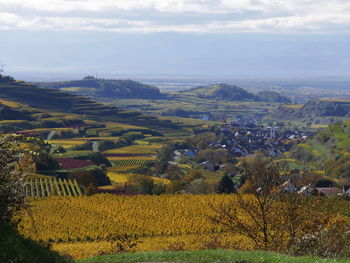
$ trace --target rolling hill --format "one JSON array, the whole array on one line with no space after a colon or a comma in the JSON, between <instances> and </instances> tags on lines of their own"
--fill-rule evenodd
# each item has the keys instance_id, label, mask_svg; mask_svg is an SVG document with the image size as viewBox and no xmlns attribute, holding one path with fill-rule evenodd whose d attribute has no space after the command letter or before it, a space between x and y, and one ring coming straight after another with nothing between
<instances>
[{"instance_id":1,"label":"rolling hill","mask_svg":"<svg viewBox=\"0 0 350 263\"><path fill-rule=\"evenodd\" d=\"M259 99L253 94L239 87L225 84L220 83L222 84L218 84L207 86L202 86L196 87L182 92L180 93L185 93L194 95L198 97L207 99L230 100L235 100L240 101L238 100L249 101L258 101Z\"/></svg>"},{"instance_id":2,"label":"rolling hill","mask_svg":"<svg viewBox=\"0 0 350 263\"><path fill-rule=\"evenodd\" d=\"M257 92L257 97L262 101L270 102L274 102L290 104L291 102L291 100L287 97L279 94L279 93L272 91L262 91L258 93Z\"/></svg>"},{"instance_id":3,"label":"rolling hill","mask_svg":"<svg viewBox=\"0 0 350 263\"><path fill-rule=\"evenodd\" d=\"M132 124L153 129L172 129L179 127L170 121L166 120L161 120L152 116L142 115L141 113L132 111L126 111L118 107L102 104L85 97L79 96L58 90L46 88L40 88L32 84L21 81L17 81L11 78L0 76L0 99L6 102L2 107L1 115L7 114L7 119L17 120L16 119L30 118L30 113L60 112L72 114L77 114L83 116L88 116L93 119L97 119L101 121L107 121ZM25 115L20 117L18 114ZM12 115L16 113L16 117Z\"/></svg>"},{"instance_id":4,"label":"rolling hill","mask_svg":"<svg viewBox=\"0 0 350 263\"><path fill-rule=\"evenodd\" d=\"M181 93L194 95L200 98L209 99L223 100L234 101L247 101L256 102L260 101L269 102L286 103L290 103L290 101L287 97L283 96L276 92L268 91L263 91L256 94L251 93L244 89L239 87L221 83L222 84L218 84L207 86L201 86L197 87L181 92Z\"/></svg>"},{"instance_id":5,"label":"rolling hill","mask_svg":"<svg viewBox=\"0 0 350 263\"><path fill-rule=\"evenodd\" d=\"M88 76L83 79L78 80L55 82L42 83L38 83L38 86L45 88L55 89L80 95L95 97L120 98L127 98L158 99L162 97L160 90L156 87L149 85L144 84L136 81L128 80L99 79L91 76Z\"/></svg>"}]
</instances>

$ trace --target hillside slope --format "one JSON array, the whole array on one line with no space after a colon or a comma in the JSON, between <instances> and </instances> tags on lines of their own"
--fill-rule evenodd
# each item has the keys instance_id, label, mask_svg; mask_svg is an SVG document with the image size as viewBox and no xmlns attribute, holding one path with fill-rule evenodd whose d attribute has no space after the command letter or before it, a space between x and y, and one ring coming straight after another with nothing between
<instances>
[{"instance_id":1,"label":"hillside slope","mask_svg":"<svg viewBox=\"0 0 350 263\"><path fill-rule=\"evenodd\" d=\"M91 117L103 121L108 121L133 124L154 129L171 128L169 129L177 128L177 125L167 120L161 120L155 117L143 115L141 113L130 111L126 111L117 107L105 105L94 101L88 98L79 96L53 89L45 88L38 88L37 86L10 78L0 76L0 99L23 105L31 110L39 109L52 112L64 112L78 114Z\"/></svg>"},{"instance_id":2,"label":"hillside slope","mask_svg":"<svg viewBox=\"0 0 350 263\"><path fill-rule=\"evenodd\" d=\"M262 91L256 94L258 98L262 101L271 102L285 103L290 104L291 102L291 100L287 97L279 94L279 93L272 91Z\"/></svg>"},{"instance_id":3,"label":"hillside slope","mask_svg":"<svg viewBox=\"0 0 350 263\"><path fill-rule=\"evenodd\" d=\"M218 84L207 86L202 86L196 87L182 92L180 93L186 94L190 94L196 96L200 98L209 99L223 100L236 101L251 101L253 102L258 101L269 102L286 103L290 103L290 101L287 97L283 96L276 92L268 91L263 91L256 94L251 93L244 89L237 86L225 84L221 83L222 84Z\"/></svg>"},{"instance_id":4,"label":"hillside slope","mask_svg":"<svg viewBox=\"0 0 350 263\"><path fill-rule=\"evenodd\" d=\"M298 120L319 118L342 117L350 117L350 100L344 100L322 99L308 101L304 106L293 105L289 105L281 106L271 113L271 117L276 119L293 120Z\"/></svg>"},{"instance_id":5,"label":"hillside slope","mask_svg":"<svg viewBox=\"0 0 350 263\"><path fill-rule=\"evenodd\" d=\"M324 170L326 176L336 179L348 179L350 183L350 121L345 121L343 122L333 123L326 129L318 133L314 136L310 138L304 143L294 146L291 151L291 157L301 162L308 163L319 169Z\"/></svg>"},{"instance_id":6,"label":"hillside slope","mask_svg":"<svg viewBox=\"0 0 350 263\"><path fill-rule=\"evenodd\" d=\"M129 80L99 79L89 76L81 80L63 81L59 82L39 83L37 84L41 87L47 88L56 89L73 93L80 95L84 95L100 97L115 98L133 98L152 99L156 99L161 98L160 90L156 87L140 83L135 81Z\"/></svg>"},{"instance_id":7,"label":"hillside slope","mask_svg":"<svg viewBox=\"0 0 350 263\"><path fill-rule=\"evenodd\" d=\"M239 87L225 84L220 83L222 84L218 84L207 86L201 86L181 92L182 93L192 94L201 98L212 99L226 100L249 101L259 101L259 98L253 94Z\"/></svg>"}]
</instances>

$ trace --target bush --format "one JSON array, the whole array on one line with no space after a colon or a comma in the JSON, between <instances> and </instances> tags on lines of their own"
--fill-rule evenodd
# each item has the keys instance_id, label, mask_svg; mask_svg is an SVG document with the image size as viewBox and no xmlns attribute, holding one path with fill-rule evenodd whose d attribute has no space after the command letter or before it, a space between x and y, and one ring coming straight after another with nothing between
<instances>
[{"instance_id":1,"label":"bush","mask_svg":"<svg viewBox=\"0 0 350 263\"><path fill-rule=\"evenodd\" d=\"M78 184L88 187L90 185L95 186L93 187L99 186L110 185L111 183L109 178L107 175L105 170L99 167L96 167L90 170L82 170L73 172L68 175L68 179L75 180L73 179L77 180Z\"/></svg>"},{"instance_id":2,"label":"bush","mask_svg":"<svg viewBox=\"0 0 350 263\"><path fill-rule=\"evenodd\" d=\"M218 193L222 193L229 194L234 192L235 190L235 186L232 180L228 175L224 175L221 179L219 183L218 189Z\"/></svg>"},{"instance_id":3,"label":"bush","mask_svg":"<svg viewBox=\"0 0 350 263\"><path fill-rule=\"evenodd\" d=\"M157 195L164 194L166 192L166 188L163 183L155 183L152 188L152 194Z\"/></svg>"},{"instance_id":4,"label":"bush","mask_svg":"<svg viewBox=\"0 0 350 263\"><path fill-rule=\"evenodd\" d=\"M47 174L51 174L54 170L60 169L60 164L49 155L45 153L43 153L39 155L36 161L36 170L39 172Z\"/></svg>"},{"instance_id":5,"label":"bush","mask_svg":"<svg viewBox=\"0 0 350 263\"><path fill-rule=\"evenodd\" d=\"M24 193L17 189L22 189L25 185L25 180L26 174L21 170L19 165L22 158L25 158L24 152L21 151L19 143L16 141L15 137L9 136L0 137L0 222L9 222L14 214L24 206L25 197Z\"/></svg>"},{"instance_id":6,"label":"bush","mask_svg":"<svg viewBox=\"0 0 350 263\"><path fill-rule=\"evenodd\" d=\"M187 184L181 181L175 180L173 181L172 181L167 185L166 186L166 193L170 194L174 194L179 192L185 189L185 188Z\"/></svg>"},{"instance_id":7,"label":"bush","mask_svg":"<svg viewBox=\"0 0 350 263\"><path fill-rule=\"evenodd\" d=\"M75 159L84 160L89 160L93 162L97 165L105 165L106 167L110 167L112 166L108 159L99 152L91 152L86 155L82 155L75 157Z\"/></svg>"},{"instance_id":8,"label":"bush","mask_svg":"<svg viewBox=\"0 0 350 263\"><path fill-rule=\"evenodd\" d=\"M83 144L77 145L76 145L72 147L68 148L70 149L68 150L77 151L92 150L93 144L91 141L89 141Z\"/></svg>"},{"instance_id":9,"label":"bush","mask_svg":"<svg viewBox=\"0 0 350 263\"><path fill-rule=\"evenodd\" d=\"M331 222L330 222L327 228L320 226L319 230L312 233L308 233L298 238L290 249L290 253L297 256L308 255L333 258L336 257L350 257L350 227L349 222L342 218L338 218Z\"/></svg>"},{"instance_id":10,"label":"bush","mask_svg":"<svg viewBox=\"0 0 350 263\"><path fill-rule=\"evenodd\" d=\"M136 187L137 191L144 194L152 194L152 190L154 186L154 182L153 182L152 178L146 176L140 175L132 175L134 176L130 176L127 182L127 183L132 185Z\"/></svg>"},{"instance_id":11,"label":"bush","mask_svg":"<svg viewBox=\"0 0 350 263\"><path fill-rule=\"evenodd\" d=\"M209 191L209 185L205 179L204 178L200 178L193 180L190 184L187 190L191 193L198 194L207 194Z\"/></svg>"},{"instance_id":12,"label":"bush","mask_svg":"<svg viewBox=\"0 0 350 263\"><path fill-rule=\"evenodd\" d=\"M60 257L58 253L50 251L48 247L28 239L23 238L16 230L17 222L14 217L18 211L26 207L25 200L25 195L22 190L26 185L25 180L27 166L33 164L29 149L24 149L22 142L29 142L31 138L13 135L0 136L0 234L0 246L1 250L0 255L0 262L5 263L50 263L70 262L67 259Z\"/></svg>"}]
</instances>

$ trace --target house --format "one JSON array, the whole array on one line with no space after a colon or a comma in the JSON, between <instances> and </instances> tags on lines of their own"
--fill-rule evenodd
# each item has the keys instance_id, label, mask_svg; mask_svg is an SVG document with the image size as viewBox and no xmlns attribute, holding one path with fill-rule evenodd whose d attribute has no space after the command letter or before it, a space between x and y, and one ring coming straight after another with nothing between
<instances>
[{"instance_id":1,"label":"house","mask_svg":"<svg viewBox=\"0 0 350 263\"><path fill-rule=\"evenodd\" d=\"M319 195L328 196L334 196L343 194L343 190L340 189L335 187L317 187L315 188L317 192Z\"/></svg>"},{"instance_id":2,"label":"house","mask_svg":"<svg viewBox=\"0 0 350 263\"><path fill-rule=\"evenodd\" d=\"M217 165L216 167L215 164L211 162L207 161L200 163L199 165L203 168L207 170L214 171L218 170L217 169Z\"/></svg>"},{"instance_id":3,"label":"house","mask_svg":"<svg viewBox=\"0 0 350 263\"><path fill-rule=\"evenodd\" d=\"M174 152L175 157L176 156L181 156L182 154L180 151L176 150Z\"/></svg>"},{"instance_id":4,"label":"house","mask_svg":"<svg viewBox=\"0 0 350 263\"><path fill-rule=\"evenodd\" d=\"M196 150L191 149L187 149L184 151L184 155L188 157L195 157L197 153L196 154Z\"/></svg>"},{"instance_id":5,"label":"house","mask_svg":"<svg viewBox=\"0 0 350 263\"><path fill-rule=\"evenodd\" d=\"M310 184L307 185L302 187L298 192L298 194L302 194L310 196L315 194L315 188Z\"/></svg>"},{"instance_id":6,"label":"house","mask_svg":"<svg viewBox=\"0 0 350 263\"><path fill-rule=\"evenodd\" d=\"M346 197L350 197L350 186L343 186L343 195Z\"/></svg>"},{"instance_id":7,"label":"house","mask_svg":"<svg viewBox=\"0 0 350 263\"><path fill-rule=\"evenodd\" d=\"M284 182L280 187L280 191L284 193L289 193L291 194L296 193L298 192L296 187L288 180L289 181Z\"/></svg>"}]
</instances>

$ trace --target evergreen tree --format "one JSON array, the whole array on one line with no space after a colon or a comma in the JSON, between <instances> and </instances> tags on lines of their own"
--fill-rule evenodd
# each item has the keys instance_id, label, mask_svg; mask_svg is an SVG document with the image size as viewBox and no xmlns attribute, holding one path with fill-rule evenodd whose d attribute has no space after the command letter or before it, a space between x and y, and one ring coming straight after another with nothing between
<instances>
[{"instance_id":1,"label":"evergreen tree","mask_svg":"<svg viewBox=\"0 0 350 263\"><path fill-rule=\"evenodd\" d=\"M228 175L224 175L221 179L218 188L218 192L221 193L227 193L225 194L233 193L235 190L234 186L235 186L233 182L229 176Z\"/></svg>"}]
</instances>

